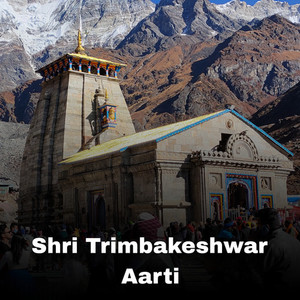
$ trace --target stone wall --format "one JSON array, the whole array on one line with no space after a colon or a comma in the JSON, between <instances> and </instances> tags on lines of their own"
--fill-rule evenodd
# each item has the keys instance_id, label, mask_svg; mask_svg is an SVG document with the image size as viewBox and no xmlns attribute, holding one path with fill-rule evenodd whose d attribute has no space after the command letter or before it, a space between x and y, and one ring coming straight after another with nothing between
<instances>
[{"instance_id":1,"label":"stone wall","mask_svg":"<svg viewBox=\"0 0 300 300\"><path fill-rule=\"evenodd\" d=\"M67 157L78 152L93 135L93 121L92 116L94 112L92 103L96 89L107 90L108 99L117 105L117 112L118 130L121 135L131 134L135 132L128 109L120 88L118 79L84 73L77 71L67 71L43 83L41 95L29 131L25 147L21 170L20 195L20 221L25 223L34 222L43 222L47 216L49 222L60 222L64 211L62 204L62 194L57 185L58 181L58 163Z\"/></svg>"}]
</instances>

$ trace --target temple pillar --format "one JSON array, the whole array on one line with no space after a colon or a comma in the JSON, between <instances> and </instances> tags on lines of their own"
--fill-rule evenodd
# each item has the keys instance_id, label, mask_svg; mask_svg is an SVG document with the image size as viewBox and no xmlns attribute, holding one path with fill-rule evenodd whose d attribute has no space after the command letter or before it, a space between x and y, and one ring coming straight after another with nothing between
<instances>
[{"instance_id":1,"label":"temple pillar","mask_svg":"<svg viewBox=\"0 0 300 300\"><path fill-rule=\"evenodd\" d=\"M99 77L100 73L100 63L98 63L97 66L97 74Z\"/></svg>"},{"instance_id":2,"label":"temple pillar","mask_svg":"<svg viewBox=\"0 0 300 300\"><path fill-rule=\"evenodd\" d=\"M69 58L69 71L72 71L72 58Z\"/></svg>"}]
</instances>

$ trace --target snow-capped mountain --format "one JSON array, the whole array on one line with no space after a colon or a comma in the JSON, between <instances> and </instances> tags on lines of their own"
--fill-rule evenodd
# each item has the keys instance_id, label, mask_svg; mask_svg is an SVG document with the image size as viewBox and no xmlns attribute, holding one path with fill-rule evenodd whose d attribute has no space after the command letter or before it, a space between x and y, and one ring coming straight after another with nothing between
<instances>
[{"instance_id":1,"label":"snow-capped mountain","mask_svg":"<svg viewBox=\"0 0 300 300\"><path fill-rule=\"evenodd\" d=\"M86 44L90 46L108 46L112 47L118 43L140 20L154 11L155 5L149 0L90 0L86 1L78 0L34 0L30 1L22 0L2 0L0 8L0 31L2 35L9 32L13 39L17 36L23 44L27 53L31 55L42 50L47 46L55 43L60 39L71 40L75 40L76 36L76 30L79 26L79 16L81 15L84 34ZM5 35L5 40L7 43L7 35Z\"/></svg>"},{"instance_id":2,"label":"snow-capped mountain","mask_svg":"<svg viewBox=\"0 0 300 300\"><path fill-rule=\"evenodd\" d=\"M245 20L249 22L255 19L261 19L277 14L287 19L293 23L300 23L300 4L290 5L286 2L277 1L271 0L261 0L257 2L252 6L243 1L237 0L233 0L221 5L214 4L215 7L222 13L235 20Z\"/></svg>"},{"instance_id":3,"label":"snow-capped mountain","mask_svg":"<svg viewBox=\"0 0 300 300\"><path fill-rule=\"evenodd\" d=\"M77 31L81 17L83 42L86 48L95 47L114 47L135 27L138 22L154 11L156 5L149 0L1 0L0 11L0 61L1 65L0 80L0 91L12 89L29 79L36 78L35 70L46 62L47 57L51 56L50 60L59 55L72 51L76 48ZM53 48L49 54L47 47ZM47 55L41 53L46 49Z\"/></svg>"},{"instance_id":4,"label":"snow-capped mountain","mask_svg":"<svg viewBox=\"0 0 300 300\"><path fill-rule=\"evenodd\" d=\"M228 17L224 14L219 12L208 0L162 0L157 6L155 12L142 20L127 36L119 45L118 48L122 48L127 50L135 55L144 55L153 52L169 48L177 44L186 43L190 44L211 39L220 34L229 36L245 24L244 22L237 22Z\"/></svg>"},{"instance_id":5,"label":"snow-capped mountain","mask_svg":"<svg viewBox=\"0 0 300 300\"><path fill-rule=\"evenodd\" d=\"M300 5L294 5L272 0L262 0L251 6L239 0L234 0L223 5L215 5L206 0L161 0L160 4L156 5L150 0L1 0L0 11L0 62L1 66L0 79L0 91L10 90L30 79L36 78L35 70L58 56L75 49L80 16L82 20L83 42L85 48L100 47L120 48L129 44L133 44L131 53L142 53L167 48L186 38L192 43L199 40L205 40L220 34L229 36L252 19L262 19L276 13L295 23L300 23Z\"/></svg>"},{"instance_id":6,"label":"snow-capped mountain","mask_svg":"<svg viewBox=\"0 0 300 300\"><path fill-rule=\"evenodd\" d=\"M81 15L84 34L84 43L88 46L92 47L96 46L113 47L117 46L122 40L138 23L141 20L150 14L155 10L155 4L150 0L35 0L1 0L0 13L0 42L6 43L12 41L22 44L27 54L32 55L45 49L48 45L53 45L58 41L75 42L76 38L76 30L79 26L79 15ZM279 14L294 23L300 23L300 4L294 5L290 5L285 2L270 0L262 0L251 6L240 0L233 0L225 4L221 5L212 4L220 12L235 20L243 20L250 21L254 19L261 19L275 14ZM177 1L179 7L182 0L171 1L167 0L162 0L161 4L169 2L172 6ZM194 6L199 0L190 2Z\"/></svg>"}]
</instances>

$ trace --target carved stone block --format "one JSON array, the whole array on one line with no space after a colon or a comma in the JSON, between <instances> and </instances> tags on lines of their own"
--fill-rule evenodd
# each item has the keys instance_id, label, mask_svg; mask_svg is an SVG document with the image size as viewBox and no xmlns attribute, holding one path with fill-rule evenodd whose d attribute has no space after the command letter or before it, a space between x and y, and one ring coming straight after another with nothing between
<instances>
[{"instance_id":1,"label":"carved stone block","mask_svg":"<svg viewBox=\"0 0 300 300\"><path fill-rule=\"evenodd\" d=\"M272 190L271 179L270 177L261 177L260 181L260 185L261 189L268 190Z\"/></svg>"},{"instance_id":2,"label":"carved stone block","mask_svg":"<svg viewBox=\"0 0 300 300\"><path fill-rule=\"evenodd\" d=\"M222 188L222 174L218 173L210 173L209 176L209 186L213 188Z\"/></svg>"}]
</instances>

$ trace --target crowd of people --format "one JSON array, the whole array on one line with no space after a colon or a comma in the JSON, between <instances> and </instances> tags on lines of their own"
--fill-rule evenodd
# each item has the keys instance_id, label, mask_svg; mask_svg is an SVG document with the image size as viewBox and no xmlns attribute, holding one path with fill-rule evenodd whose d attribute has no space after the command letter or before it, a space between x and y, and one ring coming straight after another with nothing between
<instances>
[{"instance_id":1,"label":"crowd of people","mask_svg":"<svg viewBox=\"0 0 300 300\"><path fill-rule=\"evenodd\" d=\"M101 241L107 241L114 237L118 240L136 240L142 236L151 241L158 239L165 239L165 234L163 228L157 218L148 213L141 213L136 223L130 222L122 231L111 228L102 231L99 227L94 227L89 231L64 224L60 225L28 226L13 223L9 226L5 224L0 224L0 289L4 286L11 289L14 294L23 298L25 294L32 299L33 295L40 295L44 293L46 288L48 293L58 293L60 297L84 295L107 291L119 283L125 269L131 267L137 270L153 268L153 257L136 254L132 255L114 255L109 252L105 253L98 252L91 254L88 243L85 243L86 238L101 238ZM51 237L57 242L70 241L73 237L77 237L77 253L72 253L70 248L68 253L51 253L37 254L32 251L32 240L40 237L44 238ZM162 270L167 267L174 268L172 261L162 257L155 259L156 266ZM41 281L41 278L46 278L54 274L60 276L53 290L49 289L49 281Z\"/></svg>"},{"instance_id":2,"label":"crowd of people","mask_svg":"<svg viewBox=\"0 0 300 300\"><path fill-rule=\"evenodd\" d=\"M211 218L207 218L205 223L198 224L194 222L190 222L186 225L179 223L176 221L170 223L166 231L166 235L180 241L189 240L195 242L203 240L208 241L210 237L214 237L220 240L234 240L239 241L258 240L260 235L262 234L258 227L258 220L255 216L255 212L249 216L245 222L242 217L238 217L233 220L231 218L227 218L223 221L219 220L212 220ZM300 240L300 221L296 220L285 220L281 225L281 229L285 232L297 239Z\"/></svg>"},{"instance_id":3,"label":"crowd of people","mask_svg":"<svg viewBox=\"0 0 300 300\"><path fill-rule=\"evenodd\" d=\"M34 274L57 272L61 275L61 295L69 294L79 295L88 291L99 292L106 288L110 288L118 284L125 269L131 267L137 270L163 270L169 268L180 267L180 258L176 255L118 255L107 253L91 254L85 242L86 237L100 237L102 241L106 241L114 237L118 240L132 240L142 236L151 242L159 239L167 241L169 236L178 241L208 241L211 236L217 240L230 241L269 240L269 250L263 257L251 257L243 255L206 255L206 266L212 274L212 279L217 286L223 287L232 282L253 282L261 284L274 283L285 285L300 280L300 230L299 223L286 222L281 224L275 209L263 209L256 215L250 215L247 221L239 217L234 220L228 218L222 221L207 219L205 224L171 222L165 231L161 225L158 219L148 213L142 213L136 222L128 224L122 231L112 228L105 230L95 227L90 231L64 225L58 226L28 227L13 223L9 226L1 223L0 230L0 285L7 287L11 287L16 295L32 294L37 288ZM31 250L32 240L37 237L52 237L57 241L67 241L74 237L78 238L78 252L63 254L34 254Z\"/></svg>"}]
</instances>

